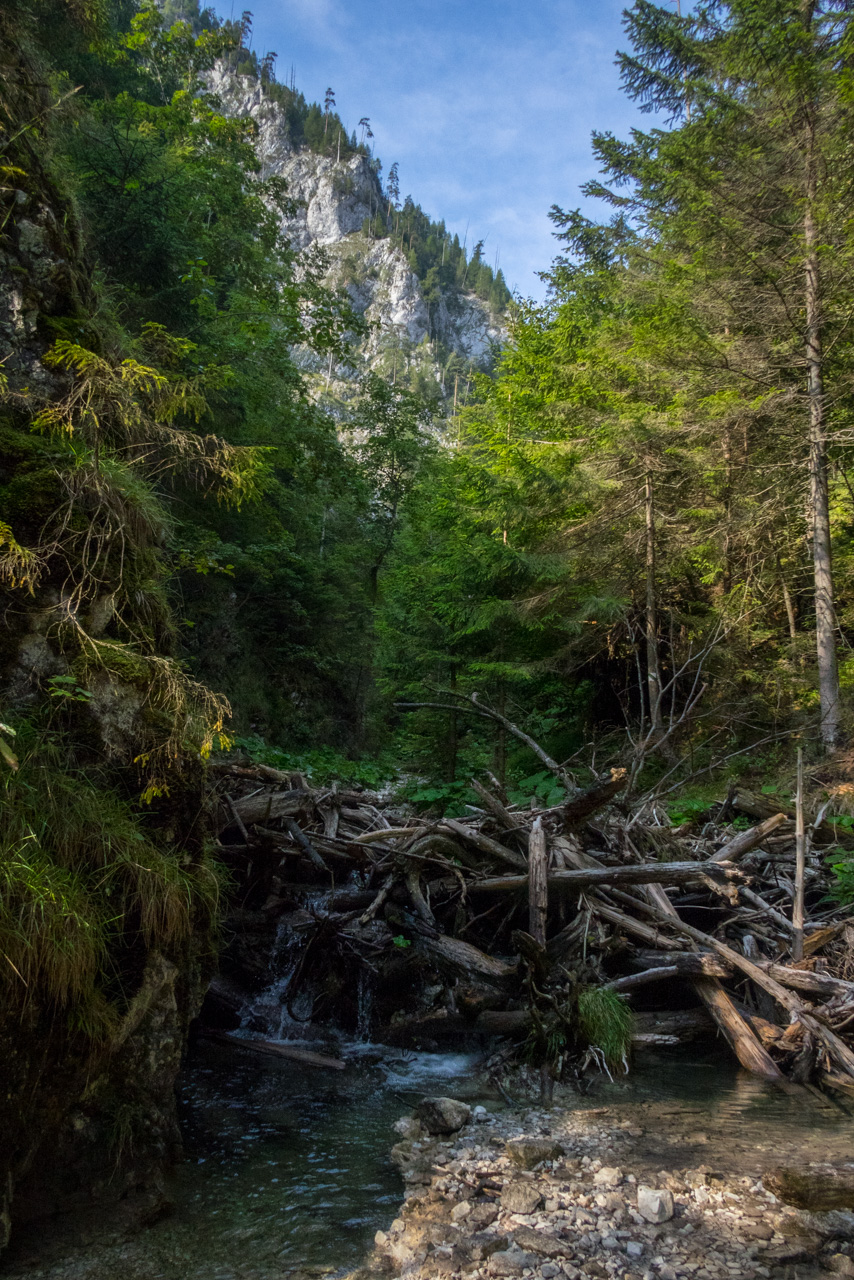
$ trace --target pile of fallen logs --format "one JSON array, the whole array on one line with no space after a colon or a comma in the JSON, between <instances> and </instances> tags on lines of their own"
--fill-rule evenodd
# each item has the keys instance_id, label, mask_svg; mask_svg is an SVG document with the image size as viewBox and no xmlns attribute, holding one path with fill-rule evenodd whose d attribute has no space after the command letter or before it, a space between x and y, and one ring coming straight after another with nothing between
<instances>
[{"instance_id":1,"label":"pile of fallen logs","mask_svg":"<svg viewBox=\"0 0 854 1280\"><path fill-rule=\"evenodd\" d=\"M365 1029L365 983L373 985L370 1034L400 1045L430 1045L460 1034L526 1036L579 987L598 986L619 994L636 1010L634 1044L671 1044L704 1028L720 1031L743 1066L770 1081L854 1090L854 922L832 899L828 851L839 844L837 829L820 813L812 819L734 789L699 830L696 823L674 827L653 805L632 813L618 799L626 781L620 771L583 792L568 786L566 801L549 809L509 805L495 784L471 783L477 802L460 818L427 817L367 791L310 787L304 777L255 764L225 761L214 766L220 852L239 887L236 915L271 921L275 932L290 937L289 970L280 998L295 1017Z\"/></svg>"}]
</instances>

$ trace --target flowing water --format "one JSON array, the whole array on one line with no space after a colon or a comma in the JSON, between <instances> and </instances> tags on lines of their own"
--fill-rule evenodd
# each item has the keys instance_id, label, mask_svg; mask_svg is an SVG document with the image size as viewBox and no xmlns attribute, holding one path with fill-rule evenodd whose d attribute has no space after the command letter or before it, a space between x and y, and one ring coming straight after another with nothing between
<instances>
[{"instance_id":1,"label":"flowing water","mask_svg":"<svg viewBox=\"0 0 854 1280\"><path fill-rule=\"evenodd\" d=\"M180 1106L187 1156L166 1187L175 1211L146 1228L117 1227L106 1213L99 1228L68 1223L23 1233L2 1271L6 1276L73 1280L280 1280L284 1277L320 1277L346 1273L364 1259L376 1230L388 1226L401 1200L402 1184L388 1158L395 1120L427 1092L477 1098L476 1055L404 1054L363 1044L341 1046L351 1065L337 1074L204 1041L196 1046L182 1083ZM655 1168L726 1162L747 1171L810 1151L810 1158L851 1158L854 1124L850 1114L788 1096L745 1075L716 1053L670 1053L644 1057L632 1075L610 1083L604 1077L589 1094L571 1101L579 1109L605 1108L645 1124L648 1157ZM492 1109L502 1104L484 1099Z\"/></svg>"}]
</instances>

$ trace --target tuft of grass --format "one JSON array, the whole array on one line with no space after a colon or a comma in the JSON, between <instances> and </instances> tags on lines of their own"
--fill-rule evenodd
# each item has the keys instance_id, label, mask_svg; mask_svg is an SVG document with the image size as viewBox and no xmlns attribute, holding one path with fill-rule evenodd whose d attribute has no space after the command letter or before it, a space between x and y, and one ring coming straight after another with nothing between
<instances>
[{"instance_id":1,"label":"tuft of grass","mask_svg":"<svg viewBox=\"0 0 854 1280\"><path fill-rule=\"evenodd\" d=\"M633 1020L631 1011L617 993L597 987L587 986L579 991L577 1000L578 1024L581 1038L591 1046L600 1050L609 1067L619 1067L627 1058L631 1043Z\"/></svg>"}]
</instances>

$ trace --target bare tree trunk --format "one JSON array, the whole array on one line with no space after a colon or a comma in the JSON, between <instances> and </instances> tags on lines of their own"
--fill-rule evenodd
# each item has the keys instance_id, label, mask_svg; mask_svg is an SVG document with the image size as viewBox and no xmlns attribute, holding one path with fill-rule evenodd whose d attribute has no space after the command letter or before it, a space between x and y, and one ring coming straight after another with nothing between
<instances>
[{"instance_id":1,"label":"bare tree trunk","mask_svg":"<svg viewBox=\"0 0 854 1280\"><path fill-rule=\"evenodd\" d=\"M529 933L543 947L546 943L546 923L548 907L548 856L546 835L542 825L542 819L538 817L534 822L531 831L529 843L529 873L528 877L529 899Z\"/></svg>"},{"instance_id":2,"label":"bare tree trunk","mask_svg":"<svg viewBox=\"0 0 854 1280\"><path fill-rule=\"evenodd\" d=\"M645 622L646 638L647 684L651 727L655 733L662 732L661 685L658 662L657 641L657 621L655 571L656 567L654 509L654 493L651 473L647 472L645 480L646 569L646 617Z\"/></svg>"},{"instance_id":3,"label":"bare tree trunk","mask_svg":"<svg viewBox=\"0 0 854 1280\"><path fill-rule=\"evenodd\" d=\"M817 163L815 152L814 122L810 114L807 123L807 182L804 233L806 254L805 269L806 354L809 413L809 446L810 510L814 569L818 679L821 715L820 733L824 746L831 749L836 743L839 731L839 691L833 587L828 478L826 410L823 387L822 315L821 278L818 256L818 231L814 218L817 178Z\"/></svg>"},{"instance_id":4,"label":"bare tree trunk","mask_svg":"<svg viewBox=\"0 0 854 1280\"><path fill-rule=\"evenodd\" d=\"M779 553L776 557L776 562L782 590L783 599L787 617L790 639L794 645L797 641L797 630L796 617L793 600L784 575Z\"/></svg>"}]
</instances>

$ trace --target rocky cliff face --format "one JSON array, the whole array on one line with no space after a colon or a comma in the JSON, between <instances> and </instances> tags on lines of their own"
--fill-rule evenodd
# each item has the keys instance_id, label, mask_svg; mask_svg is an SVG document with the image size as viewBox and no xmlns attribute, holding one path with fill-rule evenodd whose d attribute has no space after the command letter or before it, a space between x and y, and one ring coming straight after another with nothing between
<instances>
[{"instance_id":1,"label":"rocky cliff face","mask_svg":"<svg viewBox=\"0 0 854 1280\"><path fill-rule=\"evenodd\" d=\"M363 223L381 208L385 199L377 174L368 158L360 154L341 161L290 145L285 117L256 80L219 68L209 76L209 85L230 115L249 116L257 123L263 177L274 175L284 178L297 205L296 214L282 225L294 246L302 251L319 245L329 260L329 283L345 286L356 310L372 324L371 332L363 347L364 358L374 367L393 349L408 363L431 369L438 382L442 381L440 350L452 351L476 367L488 364L494 347L506 339L505 323L480 298L470 293L444 296L430 309L406 255L388 239L375 239L362 232Z\"/></svg>"}]
</instances>

